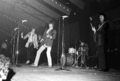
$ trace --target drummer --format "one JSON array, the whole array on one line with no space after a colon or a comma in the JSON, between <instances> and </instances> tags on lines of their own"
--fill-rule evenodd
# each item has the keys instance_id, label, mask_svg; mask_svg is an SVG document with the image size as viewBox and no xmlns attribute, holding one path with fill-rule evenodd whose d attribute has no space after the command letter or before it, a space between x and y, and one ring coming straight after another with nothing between
<instances>
[{"instance_id":1,"label":"drummer","mask_svg":"<svg viewBox=\"0 0 120 81\"><path fill-rule=\"evenodd\" d=\"M84 65L87 69L86 62L86 55L88 58L88 51L89 49L87 44L81 41L80 47L79 47L78 51L80 52L77 54L81 56L81 61L80 64L81 62L81 67Z\"/></svg>"}]
</instances>

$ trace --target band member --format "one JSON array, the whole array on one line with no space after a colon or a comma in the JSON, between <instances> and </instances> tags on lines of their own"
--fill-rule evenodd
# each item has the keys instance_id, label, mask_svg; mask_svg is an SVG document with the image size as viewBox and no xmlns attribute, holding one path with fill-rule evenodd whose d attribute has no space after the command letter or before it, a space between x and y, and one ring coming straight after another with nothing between
<instances>
[{"instance_id":1,"label":"band member","mask_svg":"<svg viewBox=\"0 0 120 81\"><path fill-rule=\"evenodd\" d=\"M98 53L97 56L98 60L98 64L97 68L101 71L108 71L107 63L105 62L107 62L106 53L108 42L108 33L109 25L107 21L106 20L106 15L103 13L102 12L99 16L100 22L100 24L99 24L97 29L95 29L95 28L91 23L92 31L93 29L95 36L94 34L95 38L95 41L97 45L98 48L97 53ZM91 19L92 21L92 18Z\"/></svg>"},{"instance_id":2,"label":"band member","mask_svg":"<svg viewBox=\"0 0 120 81\"><path fill-rule=\"evenodd\" d=\"M23 37L23 33L22 32L21 36L23 39L27 39L28 37L28 40L26 44L25 43L25 47L27 48L27 59L26 64L33 63L34 60L33 55L33 48L36 48L37 50L38 46L37 35L35 32L35 29L33 28L30 32Z\"/></svg>"},{"instance_id":3,"label":"band member","mask_svg":"<svg viewBox=\"0 0 120 81\"><path fill-rule=\"evenodd\" d=\"M78 50L78 54L79 52L78 57L80 57L81 58L80 63L81 64L80 67L81 67L85 66L83 67L88 68L86 65L86 56L88 59L88 53L89 47L88 49L88 44L81 41L80 42L80 46Z\"/></svg>"},{"instance_id":4,"label":"band member","mask_svg":"<svg viewBox=\"0 0 120 81\"><path fill-rule=\"evenodd\" d=\"M56 29L55 31L53 27L55 26L55 22L54 21L50 21L49 25L49 29L45 30L45 31L42 38L40 42L41 42L41 47L38 49L34 63L30 66L38 66L39 59L41 55L41 54L43 51L44 50L47 48L46 54L47 54L48 63L48 67L52 67L52 64L51 51L53 43L53 41L56 37Z\"/></svg>"}]
</instances>

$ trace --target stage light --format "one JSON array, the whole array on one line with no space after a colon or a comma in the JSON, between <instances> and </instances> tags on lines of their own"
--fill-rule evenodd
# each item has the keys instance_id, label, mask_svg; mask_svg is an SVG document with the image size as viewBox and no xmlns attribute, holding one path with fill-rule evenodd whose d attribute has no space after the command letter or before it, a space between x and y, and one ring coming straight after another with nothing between
<instances>
[{"instance_id":1,"label":"stage light","mask_svg":"<svg viewBox=\"0 0 120 81\"><path fill-rule=\"evenodd\" d=\"M66 18L69 16L65 15L61 17Z\"/></svg>"}]
</instances>

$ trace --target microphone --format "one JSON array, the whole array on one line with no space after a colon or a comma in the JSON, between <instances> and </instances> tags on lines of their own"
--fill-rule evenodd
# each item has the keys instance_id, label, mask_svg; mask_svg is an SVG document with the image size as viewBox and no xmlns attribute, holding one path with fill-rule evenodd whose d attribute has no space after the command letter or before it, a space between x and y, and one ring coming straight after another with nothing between
<instances>
[{"instance_id":1,"label":"microphone","mask_svg":"<svg viewBox=\"0 0 120 81\"><path fill-rule=\"evenodd\" d=\"M17 26L15 29L14 27L14 31L15 31L19 28Z\"/></svg>"},{"instance_id":2,"label":"microphone","mask_svg":"<svg viewBox=\"0 0 120 81\"><path fill-rule=\"evenodd\" d=\"M27 20L22 20L22 23L27 22Z\"/></svg>"},{"instance_id":3,"label":"microphone","mask_svg":"<svg viewBox=\"0 0 120 81\"><path fill-rule=\"evenodd\" d=\"M65 15L61 17L66 18L69 16Z\"/></svg>"}]
</instances>

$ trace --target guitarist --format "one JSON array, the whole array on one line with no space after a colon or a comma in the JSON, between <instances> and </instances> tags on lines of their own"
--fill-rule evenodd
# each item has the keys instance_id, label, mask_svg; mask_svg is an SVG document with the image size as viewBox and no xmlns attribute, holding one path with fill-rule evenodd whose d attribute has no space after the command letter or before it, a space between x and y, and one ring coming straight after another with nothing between
<instances>
[{"instance_id":1,"label":"guitarist","mask_svg":"<svg viewBox=\"0 0 120 81\"><path fill-rule=\"evenodd\" d=\"M49 28L46 30L45 31L42 38L40 42L41 42L41 45L37 52L34 63L30 66L38 66L39 59L42 52L47 48L47 53L46 51L48 62L48 67L52 67L52 63L51 52L53 41L56 37L56 30L54 30L55 22L54 21L50 21L49 24Z\"/></svg>"},{"instance_id":2,"label":"guitarist","mask_svg":"<svg viewBox=\"0 0 120 81\"><path fill-rule=\"evenodd\" d=\"M93 33L94 31L95 41L97 45L98 50L96 51L98 51L97 54L98 63L98 67L97 67L99 71L108 71L109 70L107 64L107 55L106 57L108 42L108 34L109 24L106 20L106 15L103 13L102 12L99 16L100 21L100 25L99 23L97 30L90 22L92 29ZM90 19L91 20L92 20L91 16Z\"/></svg>"}]
</instances>

